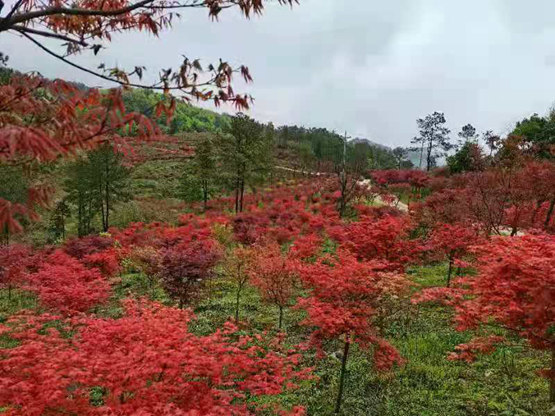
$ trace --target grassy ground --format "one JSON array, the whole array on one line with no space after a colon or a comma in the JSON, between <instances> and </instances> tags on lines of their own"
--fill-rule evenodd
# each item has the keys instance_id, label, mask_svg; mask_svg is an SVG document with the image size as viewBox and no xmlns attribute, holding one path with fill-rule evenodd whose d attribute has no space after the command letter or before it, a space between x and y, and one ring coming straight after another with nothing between
<instances>
[{"instance_id":1,"label":"grassy ground","mask_svg":"<svg viewBox=\"0 0 555 416\"><path fill-rule=\"evenodd\" d=\"M448 361L445 356L457 345L470 339L470 334L455 332L450 324L451 313L443 307L431 305L410 306L406 300L399 302L399 312L387 324L386 337L396 346L407 361L405 366L389 374L379 374L373 369L369 353L354 347L349 357L342 416L509 416L526 415L545 416L550 414L547 381L535 373L549 364L547 354L533 351L516 339L511 340L511 346L502 348L490 356L483 356L471 364ZM312 353L307 353L307 362L315 367L318 380L306 382L301 389L285 398L288 403L306 405L309 415L319 416L332 415L338 386L340 344L331 343L325 347L330 354L322 360L316 361ZM220 277L212 280L206 289L207 300L195 304L196 317L191 328L199 334L208 333L235 314L235 289L233 284ZM110 302L95 311L98 315L117 318L122 313L118 300L127 295L147 296L168 304L172 303L160 287L140 274L130 273L123 275L114 287L114 295ZM241 297L240 316L245 325L258 330L276 331L278 312L275 307L263 303L254 289L246 288ZM21 308L37 308L36 299L23 292L14 292L9 302L5 290L0 292L0 322ZM420 286L436 286L444 284L445 266L411 269L412 280ZM285 314L285 327L288 333L287 342L294 344L306 339L309 332L298 324L304 315L299 311L288 309ZM12 346L8 339L0 339L0 348L8 348Z\"/></svg>"}]
</instances>

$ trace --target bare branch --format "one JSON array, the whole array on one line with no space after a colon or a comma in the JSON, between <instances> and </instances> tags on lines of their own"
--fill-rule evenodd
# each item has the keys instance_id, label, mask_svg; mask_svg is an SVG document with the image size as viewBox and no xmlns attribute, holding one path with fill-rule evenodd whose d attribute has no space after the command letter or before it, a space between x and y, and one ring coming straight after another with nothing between
<instances>
[{"instance_id":1,"label":"bare branch","mask_svg":"<svg viewBox=\"0 0 555 416\"><path fill-rule=\"evenodd\" d=\"M85 47L89 45L83 40L76 39L60 34L34 29L19 25L14 25L9 29L15 30L22 34L29 33L45 37L54 38L81 45Z\"/></svg>"},{"instance_id":2,"label":"bare branch","mask_svg":"<svg viewBox=\"0 0 555 416\"><path fill-rule=\"evenodd\" d=\"M27 33L21 31L21 34L27 38L44 51L50 55L58 59L75 68L110 82L113 82L126 87L133 87L161 91L178 90L185 94L190 95L196 98L200 97L185 89L194 89L211 85L215 82L215 77L205 82L199 84L184 86L179 85L173 86L160 86L156 84L150 85L139 84L123 81L119 79L108 76L75 63L69 60L63 56L51 50L35 39ZM228 101L234 101L233 97Z\"/></svg>"}]
</instances>

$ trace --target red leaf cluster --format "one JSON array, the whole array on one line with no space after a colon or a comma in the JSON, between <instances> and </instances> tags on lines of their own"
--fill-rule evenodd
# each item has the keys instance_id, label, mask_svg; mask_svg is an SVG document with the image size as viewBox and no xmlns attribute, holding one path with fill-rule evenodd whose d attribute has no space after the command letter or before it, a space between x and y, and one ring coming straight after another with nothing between
<instances>
[{"instance_id":1,"label":"red leaf cluster","mask_svg":"<svg viewBox=\"0 0 555 416\"><path fill-rule=\"evenodd\" d=\"M188 312L143 301L127 301L125 316L117 320L86 317L62 322L63 329L40 330L54 316L29 317L13 330L4 328L10 336L21 341L19 346L3 351L3 358L0 362L0 403L9 408L7 414L33 416L55 413L90 415L122 414L191 415L255 415L259 404L249 399L264 396L272 396L294 388L297 382L309 376L309 371L299 369L300 355L284 349L274 343L235 334L235 329L231 324L209 336L196 336L189 332L187 324L191 317ZM100 404L91 402L91 389L100 392ZM280 414L301 415L303 410L298 407ZM9 325L17 325L15 317Z\"/></svg>"},{"instance_id":2,"label":"red leaf cluster","mask_svg":"<svg viewBox=\"0 0 555 416\"><path fill-rule=\"evenodd\" d=\"M110 295L110 286L98 269L88 269L82 263L66 254L62 250L57 250L46 258L40 265L37 272L29 274L24 278L27 282L26 288L37 294L42 304L48 307L59 311L66 315L89 311L92 307L107 300Z\"/></svg>"}]
</instances>

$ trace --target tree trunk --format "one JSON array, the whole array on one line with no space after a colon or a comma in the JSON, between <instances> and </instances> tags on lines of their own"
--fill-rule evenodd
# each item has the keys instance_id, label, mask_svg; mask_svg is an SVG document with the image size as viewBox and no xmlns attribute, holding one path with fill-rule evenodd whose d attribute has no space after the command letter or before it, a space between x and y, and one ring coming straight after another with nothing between
<instances>
[{"instance_id":1,"label":"tree trunk","mask_svg":"<svg viewBox=\"0 0 555 416\"><path fill-rule=\"evenodd\" d=\"M239 320L239 314L240 302L241 286L239 286L236 293L236 298L235 317L235 323L238 324Z\"/></svg>"},{"instance_id":2,"label":"tree trunk","mask_svg":"<svg viewBox=\"0 0 555 416\"><path fill-rule=\"evenodd\" d=\"M283 319L283 306L278 306L279 310L279 315L278 328L281 332L282 329Z\"/></svg>"},{"instance_id":3,"label":"tree trunk","mask_svg":"<svg viewBox=\"0 0 555 416\"><path fill-rule=\"evenodd\" d=\"M453 265L453 256L451 253L449 256L449 261L447 279L447 287L450 287L450 282L452 273Z\"/></svg>"},{"instance_id":4,"label":"tree trunk","mask_svg":"<svg viewBox=\"0 0 555 416\"><path fill-rule=\"evenodd\" d=\"M551 362L550 383L550 401L551 403L555 403L555 342L553 342L551 348Z\"/></svg>"},{"instance_id":5,"label":"tree trunk","mask_svg":"<svg viewBox=\"0 0 555 416\"><path fill-rule=\"evenodd\" d=\"M344 389L346 367L348 356L350 346L350 342L349 338L346 338L342 360L340 376L339 385L339 389L336 404L334 415L339 415L340 410L342 402L342 398Z\"/></svg>"},{"instance_id":6,"label":"tree trunk","mask_svg":"<svg viewBox=\"0 0 555 416\"><path fill-rule=\"evenodd\" d=\"M240 191L239 208L239 212L242 212L243 210L243 206L244 190L244 186L245 184L244 179L242 179L240 185Z\"/></svg>"},{"instance_id":7,"label":"tree trunk","mask_svg":"<svg viewBox=\"0 0 555 416\"><path fill-rule=\"evenodd\" d=\"M535 223L538 212L540 209L544 201L537 201L536 206L536 207L534 210L531 220L532 226Z\"/></svg>"},{"instance_id":8,"label":"tree trunk","mask_svg":"<svg viewBox=\"0 0 555 416\"><path fill-rule=\"evenodd\" d=\"M555 197L553 197L550 202L549 208L548 210L544 224L544 229L547 229L551 220L551 218L553 214L555 206Z\"/></svg>"},{"instance_id":9,"label":"tree trunk","mask_svg":"<svg viewBox=\"0 0 555 416\"><path fill-rule=\"evenodd\" d=\"M431 155L433 147L433 143L430 141L428 145L427 154L427 161L426 159L427 165L427 171L430 171L431 166L431 162L432 158Z\"/></svg>"},{"instance_id":10,"label":"tree trunk","mask_svg":"<svg viewBox=\"0 0 555 416\"><path fill-rule=\"evenodd\" d=\"M235 189L235 213L238 213L239 211L239 193L240 183L240 179L239 172L236 178Z\"/></svg>"},{"instance_id":11,"label":"tree trunk","mask_svg":"<svg viewBox=\"0 0 555 416\"><path fill-rule=\"evenodd\" d=\"M207 208L208 194L208 186L205 182L203 185L203 212L206 212Z\"/></svg>"}]
</instances>

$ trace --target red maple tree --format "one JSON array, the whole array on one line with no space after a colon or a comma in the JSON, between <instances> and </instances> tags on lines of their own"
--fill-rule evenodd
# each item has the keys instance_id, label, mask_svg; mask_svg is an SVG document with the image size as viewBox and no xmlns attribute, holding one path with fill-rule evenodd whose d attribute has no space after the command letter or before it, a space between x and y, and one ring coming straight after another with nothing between
<instances>
[{"instance_id":1,"label":"red maple tree","mask_svg":"<svg viewBox=\"0 0 555 416\"><path fill-rule=\"evenodd\" d=\"M426 247L432 257L439 260L447 260L448 264L448 268L446 280L446 287L450 286L453 269L455 263L460 262L469 251L472 246L479 244L480 238L478 231L470 226L465 226L457 224L437 224L426 243Z\"/></svg>"},{"instance_id":2,"label":"red maple tree","mask_svg":"<svg viewBox=\"0 0 555 416\"><path fill-rule=\"evenodd\" d=\"M494 237L489 241L472 249L477 258L478 275L456 279L454 288L434 288L425 290L415 298L414 302L440 300L455 308L455 323L458 330L469 330L494 324L519 335L528 341L533 348L550 351L553 359L551 369L544 373L551 379L550 398L555 401L555 341L553 330L555 323L555 237L551 235L527 235L511 237ZM490 352L494 349L492 345L500 342L500 337L481 337L467 344L459 346L457 352L451 355L450 359L472 360L476 352Z\"/></svg>"},{"instance_id":3,"label":"red maple tree","mask_svg":"<svg viewBox=\"0 0 555 416\"><path fill-rule=\"evenodd\" d=\"M271 243L259 246L254 249L252 261L248 271L250 275L250 281L259 291L262 299L266 302L276 306L279 312L278 319L278 329L281 330L283 326L284 309L291 305L297 278L293 265L286 255L281 252L281 247L276 243Z\"/></svg>"},{"instance_id":4,"label":"red maple tree","mask_svg":"<svg viewBox=\"0 0 555 416\"><path fill-rule=\"evenodd\" d=\"M386 272L388 265L378 262L361 262L347 252L339 252L336 257L326 256L319 259L314 263L306 263L299 266L300 276L303 283L310 292L308 297L298 299L298 307L306 311L309 316L301 323L314 329L310 342L322 353L321 346L323 340L329 339L342 340L344 344L338 394L335 413L339 413L342 400L346 365L351 344L356 342L364 348L374 346L374 363L377 370L386 370L402 360L396 349L380 336L380 328L374 324L376 319L384 309L380 307L389 294L397 294L405 288L406 282L403 276Z\"/></svg>"},{"instance_id":5,"label":"red maple tree","mask_svg":"<svg viewBox=\"0 0 555 416\"><path fill-rule=\"evenodd\" d=\"M162 257L160 267L160 276L161 284L171 297L177 300L180 308L182 308L198 296L206 280L210 277L212 269L220 258L221 254L217 246L214 241L208 240L206 241L197 241L187 244L183 243L166 249Z\"/></svg>"}]
</instances>

